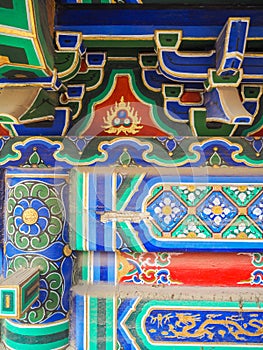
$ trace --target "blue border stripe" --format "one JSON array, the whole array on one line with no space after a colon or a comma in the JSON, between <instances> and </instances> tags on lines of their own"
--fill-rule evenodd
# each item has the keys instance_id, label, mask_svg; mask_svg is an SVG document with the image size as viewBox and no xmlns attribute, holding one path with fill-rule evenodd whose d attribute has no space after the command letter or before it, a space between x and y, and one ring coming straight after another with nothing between
<instances>
[{"instance_id":1,"label":"blue border stripe","mask_svg":"<svg viewBox=\"0 0 263 350\"><path fill-rule=\"evenodd\" d=\"M134 40L138 40L139 37L144 36L149 36L149 40L151 40L155 30L183 30L183 38L192 37L197 39L202 38L210 37L217 38L224 25L211 27L207 26L200 27L198 26L162 25L156 27L150 26L143 26L138 28L129 26L113 26L109 25L93 26L84 26L86 27L75 25L74 27L66 25L62 26L59 25L55 27L57 31L68 31L75 30L80 32L83 31L83 35L91 36L95 36L104 35L110 38L112 36L134 36ZM249 37L254 38L254 37L258 38L263 38L263 27L253 27L249 29ZM0 83L2 82L0 79Z\"/></svg>"},{"instance_id":2,"label":"blue border stripe","mask_svg":"<svg viewBox=\"0 0 263 350\"><path fill-rule=\"evenodd\" d=\"M134 229L138 232L141 242L144 242L144 245L147 251L151 252L165 251L169 252L176 251L189 251L210 252L208 251L217 252L263 252L263 240L260 242L259 240L255 241L252 240L248 241L239 241L215 240L204 240L200 239L188 240L175 239L173 240L163 239L159 239L151 235L148 229L142 221L140 224L133 224Z\"/></svg>"},{"instance_id":3,"label":"blue border stripe","mask_svg":"<svg viewBox=\"0 0 263 350\"><path fill-rule=\"evenodd\" d=\"M73 327L74 336L76 348L80 350L84 349L84 345L83 340L84 339L83 334L85 334L86 330L84 328L84 296L83 296L76 294L74 298L74 310L75 318L73 318L74 322Z\"/></svg>"},{"instance_id":4,"label":"blue border stripe","mask_svg":"<svg viewBox=\"0 0 263 350\"><path fill-rule=\"evenodd\" d=\"M216 11L212 8L162 8L158 7L154 8L117 8L113 9L109 7L97 8L98 9L85 7L80 9L76 7L65 8L59 8L55 30L74 31L80 31L88 35L118 35L136 35L136 36L148 34L153 35L155 29L179 29L183 28L184 36L188 36L195 37L199 36L205 37L218 36L229 17L250 17L252 25L248 35L259 37L263 35L262 21L263 11L261 8L255 9L238 9L234 7L230 9L219 9Z\"/></svg>"},{"instance_id":5,"label":"blue border stripe","mask_svg":"<svg viewBox=\"0 0 263 350\"><path fill-rule=\"evenodd\" d=\"M115 261L115 253L111 252L94 252L93 257L93 282L95 283L104 282L111 283L115 284L115 268L116 270Z\"/></svg>"},{"instance_id":6,"label":"blue border stripe","mask_svg":"<svg viewBox=\"0 0 263 350\"><path fill-rule=\"evenodd\" d=\"M104 212L105 210L105 176L100 174L97 174L96 179L96 190L97 188L96 195L96 208L97 212ZM105 250L104 233L104 223L100 221L101 216L99 213L95 213L96 217L96 234L95 232L96 240L96 250L99 251Z\"/></svg>"},{"instance_id":7,"label":"blue border stripe","mask_svg":"<svg viewBox=\"0 0 263 350\"><path fill-rule=\"evenodd\" d=\"M107 253L108 267L108 282L116 284L115 277L116 266L115 259L115 253Z\"/></svg>"},{"instance_id":8,"label":"blue border stripe","mask_svg":"<svg viewBox=\"0 0 263 350\"><path fill-rule=\"evenodd\" d=\"M208 173L203 175L195 175L195 170L193 167L192 171L193 175L180 175L180 171L178 171L179 175L175 174L174 176L162 174L158 177L150 176L145 177L144 183L148 184L151 180L151 184L164 182L172 183L180 185L187 184L215 184L213 185L220 184L232 185L241 184L248 185L263 184L263 177L256 175L243 176L238 174L234 175L224 176L212 175Z\"/></svg>"},{"instance_id":9,"label":"blue border stripe","mask_svg":"<svg viewBox=\"0 0 263 350\"><path fill-rule=\"evenodd\" d=\"M106 175L105 178L105 211L112 211L113 209L113 190L114 192L113 185L113 176L111 175ZM113 249L113 223L111 221L104 223L104 246L106 251L112 251Z\"/></svg>"},{"instance_id":10,"label":"blue border stripe","mask_svg":"<svg viewBox=\"0 0 263 350\"><path fill-rule=\"evenodd\" d=\"M108 262L108 253L102 252L100 254L100 280L103 282L108 282L108 271L109 267Z\"/></svg>"},{"instance_id":11,"label":"blue border stripe","mask_svg":"<svg viewBox=\"0 0 263 350\"><path fill-rule=\"evenodd\" d=\"M99 252L94 252L93 255L93 282L96 283L101 281L101 253Z\"/></svg>"}]
</instances>

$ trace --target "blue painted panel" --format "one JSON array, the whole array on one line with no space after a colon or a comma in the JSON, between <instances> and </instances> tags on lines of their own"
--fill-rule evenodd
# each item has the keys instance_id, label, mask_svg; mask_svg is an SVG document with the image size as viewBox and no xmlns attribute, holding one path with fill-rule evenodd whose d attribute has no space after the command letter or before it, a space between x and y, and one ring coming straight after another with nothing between
<instances>
[{"instance_id":1,"label":"blue painted panel","mask_svg":"<svg viewBox=\"0 0 263 350\"><path fill-rule=\"evenodd\" d=\"M60 30L82 31L84 35L118 35L152 35L156 29L182 29L184 32L184 36L198 37L202 37L210 36L217 37L225 23L229 17L250 17L253 25L248 35L258 37L263 36L262 18L263 12L261 9L227 9L215 11L214 9L205 9L160 8L152 9L139 7L135 9L129 8L111 7L89 8L88 6L79 8L77 7L59 7L55 29Z\"/></svg>"}]
</instances>

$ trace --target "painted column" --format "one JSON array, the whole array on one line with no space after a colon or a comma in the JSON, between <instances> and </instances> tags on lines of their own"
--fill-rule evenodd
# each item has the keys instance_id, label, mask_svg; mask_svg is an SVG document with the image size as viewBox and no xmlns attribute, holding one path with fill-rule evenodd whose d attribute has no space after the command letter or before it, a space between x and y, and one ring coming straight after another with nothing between
<instances>
[{"instance_id":1,"label":"painted column","mask_svg":"<svg viewBox=\"0 0 263 350\"><path fill-rule=\"evenodd\" d=\"M48 350L65 348L68 343L69 320L68 316L69 308L69 294L71 285L73 262L72 252L68 244L67 206L68 200L68 186L67 182L68 176L65 171L56 171L48 169L21 169L16 168L7 170L6 177L6 219L4 240L5 244L5 256L6 264L4 273L7 277L22 268L33 268L38 267L40 272L40 289L39 298L25 314L18 320L4 320L3 340L6 346L11 349L44 349Z\"/></svg>"}]
</instances>

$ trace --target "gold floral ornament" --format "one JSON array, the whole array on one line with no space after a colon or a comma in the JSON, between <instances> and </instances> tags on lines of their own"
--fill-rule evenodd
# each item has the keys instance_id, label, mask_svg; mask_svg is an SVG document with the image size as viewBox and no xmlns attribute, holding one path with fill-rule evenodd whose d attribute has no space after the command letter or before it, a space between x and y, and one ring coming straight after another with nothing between
<instances>
[{"instance_id":1,"label":"gold floral ornament","mask_svg":"<svg viewBox=\"0 0 263 350\"><path fill-rule=\"evenodd\" d=\"M134 110L134 108L130 106L130 102L124 103L124 98L122 95L120 102L115 102L115 106L110 108L110 111L107 111L107 117L103 117L105 125L103 127L106 133L119 135L122 131L126 135L131 134L135 134L139 132L143 127L142 125L138 125L141 123L141 119L138 115L138 112Z\"/></svg>"},{"instance_id":2,"label":"gold floral ornament","mask_svg":"<svg viewBox=\"0 0 263 350\"><path fill-rule=\"evenodd\" d=\"M33 225L34 224L38 221L38 216L39 218L37 211L33 208L26 208L22 215L22 218L25 224L29 225Z\"/></svg>"}]
</instances>

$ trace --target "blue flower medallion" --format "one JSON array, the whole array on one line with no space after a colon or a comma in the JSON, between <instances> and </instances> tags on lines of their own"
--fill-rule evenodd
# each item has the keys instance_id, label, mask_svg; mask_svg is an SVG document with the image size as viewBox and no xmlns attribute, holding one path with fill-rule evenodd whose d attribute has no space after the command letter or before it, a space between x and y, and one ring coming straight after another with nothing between
<instances>
[{"instance_id":1,"label":"blue flower medallion","mask_svg":"<svg viewBox=\"0 0 263 350\"><path fill-rule=\"evenodd\" d=\"M232 220L236 216L238 212L237 208L220 192L215 191L210 194L202 204L198 206L196 210L197 214L207 225L207 226L211 228L213 232L218 233L222 231Z\"/></svg>"},{"instance_id":2,"label":"blue flower medallion","mask_svg":"<svg viewBox=\"0 0 263 350\"><path fill-rule=\"evenodd\" d=\"M47 228L50 217L50 213L48 209L44 203L40 200L35 198L30 200L24 198L18 202L14 209L14 214L15 218L14 223L17 229L21 232L25 234L34 235L38 235Z\"/></svg>"},{"instance_id":3,"label":"blue flower medallion","mask_svg":"<svg viewBox=\"0 0 263 350\"><path fill-rule=\"evenodd\" d=\"M151 215L152 218L159 227L165 232L171 232L175 227L183 218L187 214L187 210L185 207L176 197L171 191L164 191L149 204L147 210Z\"/></svg>"}]
</instances>

